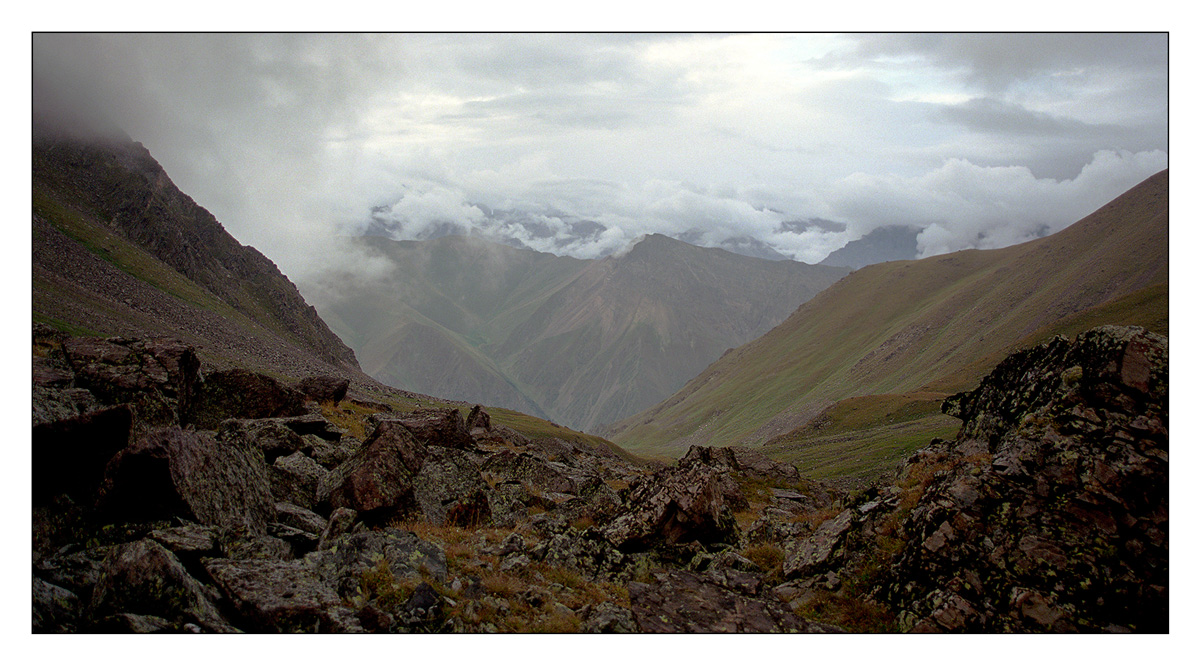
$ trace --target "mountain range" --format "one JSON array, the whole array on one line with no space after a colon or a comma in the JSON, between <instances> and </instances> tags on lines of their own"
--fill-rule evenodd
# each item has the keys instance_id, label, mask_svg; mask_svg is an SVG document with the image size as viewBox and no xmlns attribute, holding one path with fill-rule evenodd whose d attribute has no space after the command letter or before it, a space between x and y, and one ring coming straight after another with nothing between
<instances>
[{"instance_id":1,"label":"mountain range","mask_svg":"<svg viewBox=\"0 0 1200 665\"><path fill-rule=\"evenodd\" d=\"M446 236L419 242L362 236L353 242L372 257L388 259L389 270L385 276L365 281L348 272L325 274L311 290L326 295L317 303L326 321L356 352L366 372L385 383L418 392L514 408L586 431L625 417L665 399L724 352L766 333L807 300L848 273L848 269L748 257L719 249L702 248L658 234L647 236L620 254L595 260L575 259L506 246L467 236Z\"/></svg>"},{"instance_id":2,"label":"mountain range","mask_svg":"<svg viewBox=\"0 0 1200 665\"><path fill-rule=\"evenodd\" d=\"M860 268L797 309L788 319L767 334L723 356L666 401L606 429L603 434L630 451L671 457L684 453L689 445L766 445L770 453L803 465L822 455L821 429L828 433L856 431L853 444L843 437L839 444L853 448L849 456L871 456L897 437L896 424L906 420L923 426L902 433L909 441L887 458L892 463L948 426L937 407L947 394L970 388L1007 353L1059 334L1069 335L1103 323L1139 325L1165 335L1168 331L1168 173L1164 170L1061 232L1023 244L995 250L970 250L918 260L882 263Z\"/></svg>"}]
</instances>

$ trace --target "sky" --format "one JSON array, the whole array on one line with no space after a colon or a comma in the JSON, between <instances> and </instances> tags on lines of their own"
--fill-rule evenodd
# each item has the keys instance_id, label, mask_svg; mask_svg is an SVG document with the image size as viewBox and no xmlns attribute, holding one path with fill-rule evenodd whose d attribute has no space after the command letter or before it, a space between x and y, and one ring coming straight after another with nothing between
<instances>
[{"instance_id":1,"label":"sky","mask_svg":"<svg viewBox=\"0 0 1200 665\"><path fill-rule=\"evenodd\" d=\"M662 233L712 247L739 241L809 264L880 226L916 227L920 255L1006 246L1060 230L1168 165L1166 34L807 33L697 34L33 34L32 64L34 99L64 98L110 120L149 149L180 188L213 213L239 241L259 248L295 280L358 261L332 250L334 237L370 232L417 240L448 233L473 233L545 251L591 259L618 252L647 233Z\"/></svg>"}]
</instances>

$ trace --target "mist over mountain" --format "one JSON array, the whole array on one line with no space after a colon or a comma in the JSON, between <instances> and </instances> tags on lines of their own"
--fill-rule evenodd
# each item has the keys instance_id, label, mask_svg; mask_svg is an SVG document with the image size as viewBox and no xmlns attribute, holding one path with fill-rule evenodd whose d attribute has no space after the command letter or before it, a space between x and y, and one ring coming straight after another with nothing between
<instances>
[{"instance_id":1,"label":"mist over mountain","mask_svg":"<svg viewBox=\"0 0 1200 665\"><path fill-rule=\"evenodd\" d=\"M804 302L846 274L846 269L752 258L717 249L701 248L656 233L604 259L582 260L498 244L474 237L446 235L422 242L398 242L371 235L354 242L371 262L386 259L369 279L350 271L331 272L304 287L333 329L355 350L366 372L384 382L409 390L521 409L584 430L623 418L665 398L726 351L771 329Z\"/></svg>"},{"instance_id":2,"label":"mist over mountain","mask_svg":"<svg viewBox=\"0 0 1200 665\"><path fill-rule=\"evenodd\" d=\"M875 229L861 238L851 241L822 260L819 265L841 266L856 269L876 263L898 260L913 260L919 257L917 237L921 231L912 227L896 226L888 226Z\"/></svg>"}]
</instances>

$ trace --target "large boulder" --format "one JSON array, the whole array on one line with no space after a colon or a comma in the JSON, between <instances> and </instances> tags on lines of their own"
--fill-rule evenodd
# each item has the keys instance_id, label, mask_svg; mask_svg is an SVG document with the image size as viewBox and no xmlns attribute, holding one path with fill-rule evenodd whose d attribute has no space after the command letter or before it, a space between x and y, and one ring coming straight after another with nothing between
<instances>
[{"instance_id":1,"label":"large boulder","mask_svg":"<svg viewBox=\"0 0 1200 665\"><path fill-rule=\"evenodd\" d=\"M270 482L271 492L275 500L292 503L310 510L316 508L318 492L322 481L331 472L300 451L287 456L277 458L270 468Z\"/></svg>"},{"instance_id":2,"label":"large boulder","mask_svg":"<svg viewBox=\"0 0 1200 665\"><path fill-rule=\"evenodd\" d=\"M437 545L423 540L411 532L392 528L347 534L323 544L322 548L309 556L318 574L342 596L348 599L362 595L363 576L370 571L381 572L393 580L433 580L445 582L447 574L446 553Z\"/></svg>"},{"instance_id":3,"label":"large boulder","mask_svg":"<svg viewBox=\"0 0 1200 665\"><path fill-rule=\"evenodd\" d=\"M663 469L631 488L624 512L605 527L605 534L611 542L623 551L641 551L663 545L669 546L691 542L705 544L736 543L741 536L732 510L745 506L745 500L726 474L705 465Z\"/></svg>"},{"instance_id":4,"label":"large boulder","mask_svg":"<svg viewBox=\"0 0 1200 665\"><path fill-rule=\"evenodd\" d=\"M74 387L87 389L103 403L111 405L126 403L134 404L140 420L153 425L177 424L191 406L198 384L200 363L193 348L177 340L167 339L132 340L121 338L68 338L62 342L62 351L74 374Z\"/></svg>"},{"instance_id":5,"label":"large boulder","mask_svg":"<svg viewBox=\"0 0 1200 665\"><path fill-rule=\"evenodd\" d=\"M89 611L94 621L99 621L110 615L126 613L159 617L181 629L184 623L193 623L211 632L229 632L233 630L221 615L203 585L190 575L179 560L163 546L151 540L144 539L116 547L104 563L103 570L92 595Z\"/></svg>"},{"instance_id":6,"label":"large boulder","mask_svg":"<svg viewBox=\"0 0 1200 665\"><path fill-rule=\"evenodd\" d=\"M105 510L127 520L179 517L218 527L231 533L253 537L266 534L266 524L275 520L274 506L265 464L260 454L238 445L217 440L211 432L173 428L149 431L115 456L109 463L100 503Z\"/></svg>"},{"instance_id":7,"label":"large boulder","mask_svg":"<svg viewBox=\"0 0 1200 665\"><path fill-rule=\"evenodd\" d=\"M378 414L371 416L370 420L375 423L392 422L401 424L411 432L415 439L426 445L448 447L469 450L473 449L475 444L460 412L453 408L440 409L436 408L415 409L409 414Z\"/></svg>"},{"instance_id":8,"label":"large boulder","mask_svg":"<svg viewBox=\"0 0 1200 665\"><path fill-rule=\"evenodd\" d=\"M303 561L211 559L205 562L205 569L231 604L236 615L235 622L246 631L262 633L278 633L353 632L353 625L347 626L346 612L342 611L342 599Z\"/></svg>"},{"instance_id":9,"label":"large boulder","mask_svg":"<svg viewBox=\"0 0 1200 665\"><path fill-rule=\"evenodd\" d=\"M345 397L349 388L350 381L344 378L325 375L316 375L303 378L296 384L295 388L309 399L321 402L336 404L342 401Z\"/></svg>"},{"instance_id":10,"label":"large boulder","mask_svg":"<svg viewBox=\"0 0 1200 665\"><path fill-rule=\"evenodd\" d=\"M416 440L406 427L399 422L386 420L378 423L371 436L360 450L322 479L318 491L318 504L329 509L345 507L353 509L366 519L381 520L418 509L414 493L413 480L425 461L427 450L424 444Z\"/></svg>"},{"instance_id":11,"label":"large boulder","mask_svg":"<svg viewBox=\"0 0 1200 665\"><path fill-rule=\"evenodd\" d=\"M217 437L224 441L236 442L248 448L258 449L268 464L273 463L277 458L294 453L304 447L304 439L280 419L229 419L220 424Z\"/></svg>"},{"instance_id":12,"label":"large boulder","mask_svg":"<svg viewBox=\"0 0 1200 665\"><path fill-rule=\"evenodd\" d=\"M535 491L546 493L574 494L577 489L576 484L563 465L545 461L529 453L517 453L510 450L502 450L490 456L484 461L482 470L494 478L506 481L519 481Z\"/></svg>"},{"instance_id":13,"label":"large boulder","mask_svg":"<svg viewBox=\"0 0 1200 665\"><path fill-rule=\"evenodd\" d=\"M296 389L283 385L272 377L242 369L233 369L206 373L192 405L186 412L186 423L205 429L215 429L226 419L254 419L302 415L306 413L304 395Z\"/></svg>"}]
</instances>

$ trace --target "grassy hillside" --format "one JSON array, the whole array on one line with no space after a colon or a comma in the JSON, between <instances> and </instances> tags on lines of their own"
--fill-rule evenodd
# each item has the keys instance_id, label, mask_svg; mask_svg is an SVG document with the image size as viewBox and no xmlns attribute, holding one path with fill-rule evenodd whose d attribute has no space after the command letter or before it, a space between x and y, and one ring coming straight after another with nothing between
<instances>
[{"instance_id":1,"label":"grassy hillside","mask_svg":"<svg viewBox=\"0 0 1200 665\"><path fill-rule=\"evenodd\" d=\"M1101 323L1137 324L1166 333L1168 262L1168 174L1163 171L1059 234L1000 250L972 250L920 260L878 264L858 270L797 309L791 317L764 336L725 355L669 399L606 430L606 436L638 453L675 456L691 445L769 444L775 454L803 462L802 448L819 440L816 432L796 430L844 400L862 396L932 394L942 395L969 388L1004 355L1054 334L1071 334ZM946 423L933 415L907 427L913 436L940 431ZM872 429L887 426L879 409L870 409Z\"/></svg>"},{"instance_id":2,"label":"grassy hillside","mask_svg":"<svg viewBox=\"0 0 1200 665\"><path fill-rule=\"evenodd\" d=\"M355 281L353 288L338 288L356 278L348 273L326 275L313 291L334 294L319 305L335 330L354 347L364 369L380 380L405 389L514 408L587 430L634 413L668 396L728 349L766 332L800 304L846 273L847 269L811 266L788 261L767 261L699 247L658 235L645 238L623 256L586 261L507 247L472 238L451 236L419 243L365 237L357 241L366 252L387 259L391 273L374 281Z\"/></svg>"}]
</instances>

